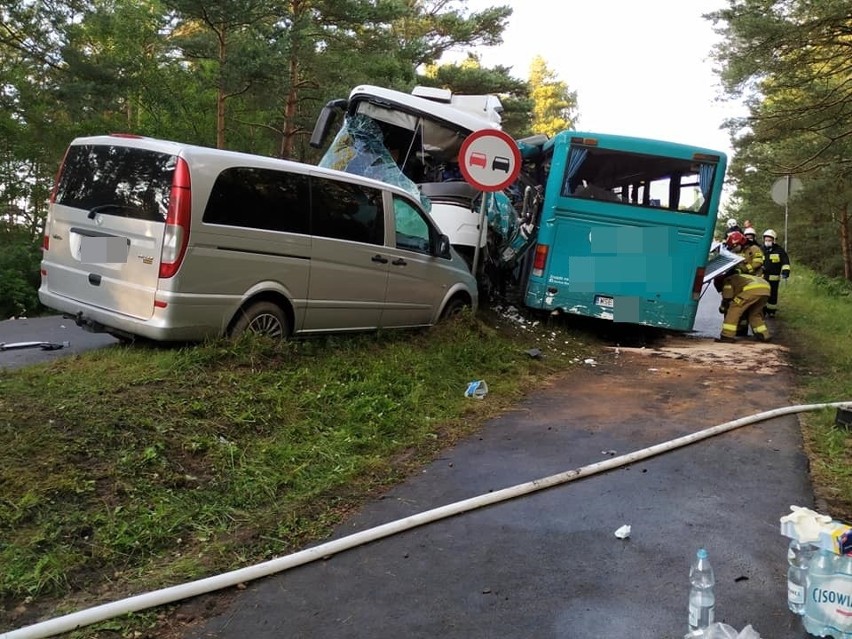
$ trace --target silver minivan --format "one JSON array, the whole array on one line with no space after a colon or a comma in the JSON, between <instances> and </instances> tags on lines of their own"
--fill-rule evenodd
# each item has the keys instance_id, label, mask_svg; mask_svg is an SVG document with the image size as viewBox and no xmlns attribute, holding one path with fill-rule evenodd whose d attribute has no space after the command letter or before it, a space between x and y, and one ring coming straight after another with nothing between
<instances>
[{"instance_id":1,"label":"silver minivan","mask_svg":"<svg viewBox=\"0 0 852 639\"><path fill-rule=\"evenodd\" d=\"M79 326L128 339L139 336L162 341L194 341L252 331L276 337L385 328L427 326L465 306L476 308L478 300L475 278L416 200L399 188L370 179L305 164L130 135L111 135L75 139L67 150L52 193L45 230L39 296L43 305L73 317Z\"/></svg>"}]
</instances>

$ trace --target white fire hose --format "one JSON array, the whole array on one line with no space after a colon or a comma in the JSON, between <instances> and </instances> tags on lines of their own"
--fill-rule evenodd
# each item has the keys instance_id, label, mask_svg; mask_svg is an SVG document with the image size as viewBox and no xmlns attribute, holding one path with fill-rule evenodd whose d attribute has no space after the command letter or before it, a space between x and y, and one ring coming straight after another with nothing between
<instances>
[{"instance_id":1,"label":"white fire hose","mask_svg":"<svg viewBox=\"0 0 852 639\"><path fill-rule=\"evenodd\" d=\"M290 569L429 523L603 472L685 446L743 426L791 414L836 407L852 408L852 401L791 406L780 408L731 421L637 451L571 470L446 505L388 523L282 557L215 576L134 596L73 613L0 634L0 639L42 639L123 615L167 604L233 586Z\"/></svg>"}]
</instances>

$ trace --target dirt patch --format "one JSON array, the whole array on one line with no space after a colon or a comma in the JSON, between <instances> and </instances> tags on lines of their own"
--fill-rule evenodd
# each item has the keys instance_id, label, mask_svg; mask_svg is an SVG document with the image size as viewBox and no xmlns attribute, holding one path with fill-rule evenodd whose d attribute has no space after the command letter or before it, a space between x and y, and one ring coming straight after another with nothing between
<instances>
[{"instance_id":1,"label":"dirt patch","mask_svg":"<svg viewBox=\"0 0 852 639\"><path fill-rule=\"evenodd\" d=\"M757 375L775 375L789 370L789 350L784 346L772 343L763 343L745 340L735 343L718 343L713 341L686 337L667 337L658 345L640 348L625 348L613 347L609 350L642 355L653 358L680 360L700 365L717 367L728 370L745 371Z\"/></svg>"}]
</instances>

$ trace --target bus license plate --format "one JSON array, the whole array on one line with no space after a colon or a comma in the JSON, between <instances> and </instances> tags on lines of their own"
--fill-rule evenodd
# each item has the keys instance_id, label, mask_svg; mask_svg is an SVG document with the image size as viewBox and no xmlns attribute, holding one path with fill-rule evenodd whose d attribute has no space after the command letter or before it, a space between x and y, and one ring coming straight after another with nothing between
<instances>
[{"instance_id":1,"label":"bus license plate","mask_svg":"<svg viewBox=\"0 0 852 639\"><path fill-rule=\"evenodd\" d=\"M606 296L596 295L594 299L595 306L596 305L608 308L614 308L614 301L612 297Z\"/></svg>"}]
</instances>

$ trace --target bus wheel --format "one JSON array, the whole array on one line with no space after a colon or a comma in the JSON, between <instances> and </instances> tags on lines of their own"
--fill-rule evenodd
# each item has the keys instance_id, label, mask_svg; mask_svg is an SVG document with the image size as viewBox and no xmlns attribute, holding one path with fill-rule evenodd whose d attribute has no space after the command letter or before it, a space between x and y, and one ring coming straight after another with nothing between
<instances>
[{"instance_id":1,"label":"bus wheel","mask_svg":"<svg viewBox=\"0 0 852 639\"><path fill-rule=\"evenodd\" d=\"M236 337L244 333L250 333L266 336L275 339L283 339L289 336L289 328L286 316L283 310L275 304L270 302L256 302L241 311L230 332L231 337Z\"/></svg>"}]
</instances>

